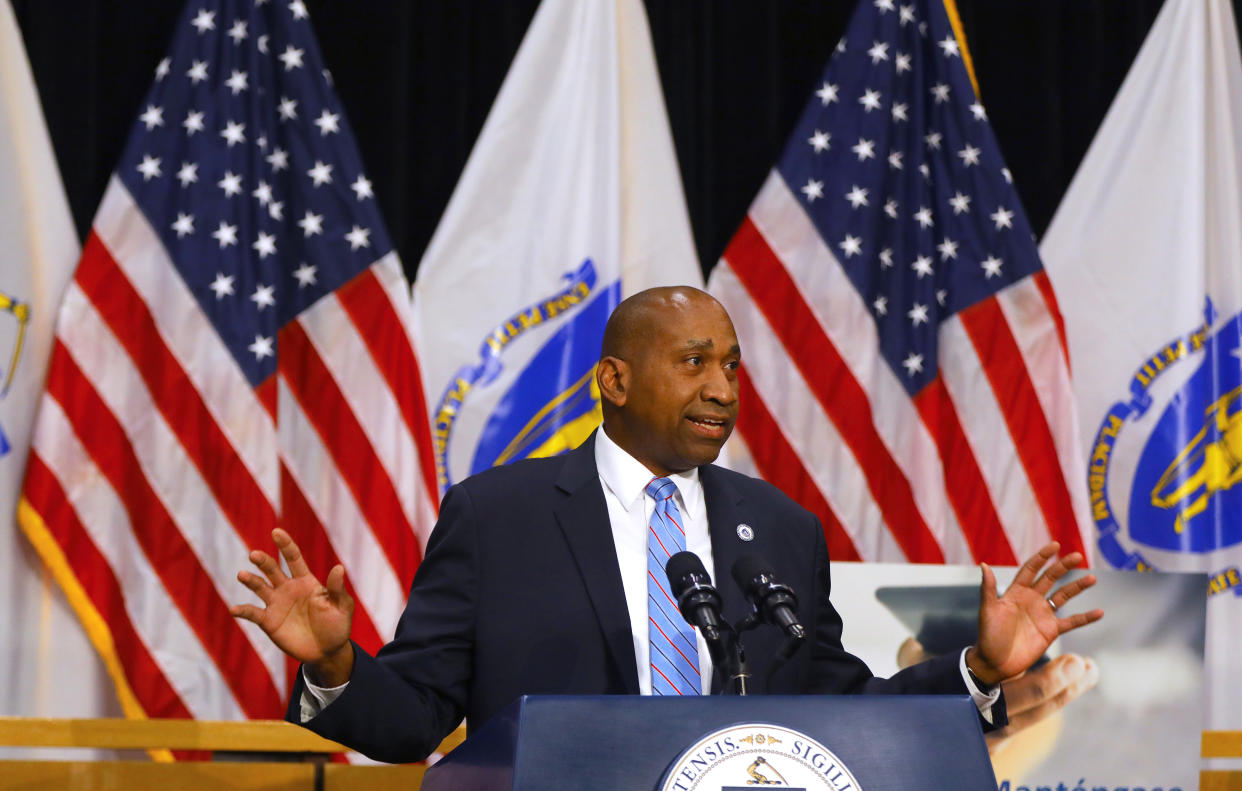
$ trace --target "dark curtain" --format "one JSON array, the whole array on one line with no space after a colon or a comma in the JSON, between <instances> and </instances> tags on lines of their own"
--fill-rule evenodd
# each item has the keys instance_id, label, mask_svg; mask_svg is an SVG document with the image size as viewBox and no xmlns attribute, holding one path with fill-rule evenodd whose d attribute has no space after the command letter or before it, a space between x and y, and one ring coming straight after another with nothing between
<instances>
[{"instance_id":1,"label":"dark curtain","mask_svg":"<svg viewBox=\"0 0 1242 791\"><path fill-rule=\"evenodd\" d=\"M537 0L307 0L321 47L352 125L390 230L411 279L537 5ZM854 3L801 0L645 0L700 260L707 272L718 259L776 157L847 22ZM1042 235L1160 7L1159 0L957 0L984 103L1035 230ZM182 8L172 0L11 0L23 33L77 226L84 236Z\"/></svg>"}]
</instances>

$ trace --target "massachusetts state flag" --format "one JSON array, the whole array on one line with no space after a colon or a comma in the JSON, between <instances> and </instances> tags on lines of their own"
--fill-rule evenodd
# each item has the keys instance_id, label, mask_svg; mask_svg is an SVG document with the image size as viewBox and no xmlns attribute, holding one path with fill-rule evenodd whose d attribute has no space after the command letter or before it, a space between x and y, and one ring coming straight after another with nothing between
<instances>
[{"instance_id":1,"label":"massachusetts state flag","mask_svg":"<svg viewBox=\"0 0 1242 791\"><path fill-rule=\"evenodd\" d=\"M1209 684L1206 728L1242 729L1242 631L1242 406L1242 61L1232 8L1222 0L1172 0L1164 5L1077 172L1040 246L1065 310L1077 401L1083 420L1079 452L1087 460L1093 548L1100 563L1116 568L1209 573L1207 661Z\"/></svg>"},{"instance_id":2,"label":"massachusetts state flag","mask_svg":"<svg viewBox=\"0 0 1242 791\"><path fill-rule=\"evenodd\" d=\"M599 396L593 377L607 317L622 298L652 285L702 285L643 6L639 0L543 0L534 17L420 266L415 287L416 337L431 409L438 484L444 488L478 471L521 458L555 455L578 445L600 424Z\"/></svg>"},{"instance_id":3,"label":"massachusetts state flag","mask_svg":"<svg viewBox=\"0 0 1242 791\"><path fill-rule=\"evenodd\" d=\"M1086 502L1065 343L1056 304L1025 217L969 74L963 47L940 0L864 0L859 6L782 154L712 276L709 289L727 306L743 348L742 399L738 429L757 471L820 516L835 559L1011 564L1052 538L1067 551L1084 549Z\"/></svg>"},{"instance_id":4,"label":"massachusetts state flag","mask_svg":"<svg viewBox=\"0 0 1242 791\"><path fill-rule=\"evenodd\" d=\"M256 627L232 619L227 606L249 595L234 579L250 547L269 546L273 526L289 529L319 574L343 561L357 602L353 637L371 652L393 633L435 511L426 416L417 366L407 332L408 288L375 203L371 185L321 57L302 1L193 0L186 9L112 178L62 305L24 486L21 525L65 590L115 680L127 714L205 718L278 717L284 712L288 670L285 657Z\"/></svg>"}]
</instances>

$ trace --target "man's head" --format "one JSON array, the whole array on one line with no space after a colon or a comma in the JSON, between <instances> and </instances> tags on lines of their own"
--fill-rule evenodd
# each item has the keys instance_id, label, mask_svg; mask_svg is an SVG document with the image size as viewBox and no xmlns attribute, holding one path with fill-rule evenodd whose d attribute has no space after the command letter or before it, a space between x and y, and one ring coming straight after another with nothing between
<instances>
[{"instance_id":1,"label":"man's head","mask_svg":"<svg viewBox=\"0 0 1242 791\"><path fill-rule=\"evenodd\" d=\"M731 432L737 416L740 351L732 322L721 304L705 292L689 287L664 287L641 292L623 301L612 314L605 330L602 353L597 372L607 436L659 476L683 471L714 461Z\"/></svg>"}]
</instances>

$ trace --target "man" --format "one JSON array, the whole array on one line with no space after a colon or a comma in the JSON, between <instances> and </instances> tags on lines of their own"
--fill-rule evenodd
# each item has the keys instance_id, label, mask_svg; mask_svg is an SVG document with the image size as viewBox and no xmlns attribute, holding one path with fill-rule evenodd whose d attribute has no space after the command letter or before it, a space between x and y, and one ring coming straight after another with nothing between
<instances>
[{"instance_id":1,"label":"man","mask_svg":"<svg viewBox=\"0 0 1242 791\"><path fill-rule=\"evenodd\" d=\"M603 428L580 447L561 457L521 462L475 475L449 490L394 639L373 659L348 640L352 607L338 565L320 585L285 532L273 532L292 576L261 550L250 553L264 577L243 570L238 576L267 606L236 605L233 615L255 622L287 653L304 663L290 702L289 718L382 761L413 761L426 756L464 717L477 726L521 694L692 694L712 688L712 672L700 639L670 610L658 569L682 541L720 575L743 553L769 560L777 577L800 593L798 616L811 633L807 645L759 692L824 694L862 692L969 693L996 725L1005 721L998 683L1027 669L1059 634L1100 618L1100 611L1058 619L1055 609L1095 582L1090 575L1050 593L1057 580L1082 559L1074 553L1038 573L1058 550L1053 543L1029 560L1005 595L998 598L993 573L984 565L979 641L967 650L910 667L890 679L878 679L840 644L841 622L829 601L829 563L819 521L769 484L712 466L737 417L740 350L729 315L710 295L688 287L647 290L623 302L608 321L597 376L603 411ZM769 628L746 636L754 678L762 683L782 638ZM723 616L736 622L748 606L733 586L723 585Z\"/></svg>"}]
</instances>

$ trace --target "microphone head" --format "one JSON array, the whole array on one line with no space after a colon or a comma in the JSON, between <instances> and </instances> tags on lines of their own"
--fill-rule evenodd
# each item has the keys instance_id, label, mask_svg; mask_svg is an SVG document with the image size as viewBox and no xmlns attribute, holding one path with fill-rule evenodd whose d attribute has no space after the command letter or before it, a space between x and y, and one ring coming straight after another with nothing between
<instances>
[{"instance_id":1,"label":"microphone head","mask_svg":"<svg viewBox=\"0 0 1242 791\"><path fill-rule=\"evenodd\" d=\"M763 582L757 578L766 576L769 581L775 581L774 573L771 569L771 564L754 554L745 554L738 557L732 567L731 572L733 578L738 587L749 595L758 582Z\"/></svg>"},{"instance_id":2,"label":"microphone head","mask_svg":"<svg viewBox=\"0 0 1242 791\"><path fill-rule=\"evenodd\" d=\"M701 559L693 553L688 551L682 551L672 555L667 562L665 568L674 598L680 597L683 592L697 582L710 584L710 578Z\"/></svg>"}]
</instances>

